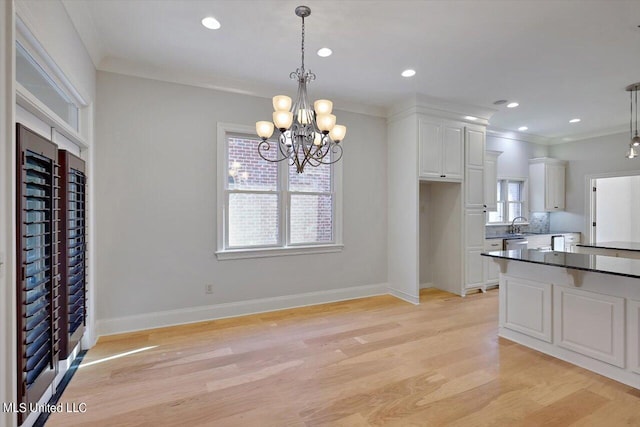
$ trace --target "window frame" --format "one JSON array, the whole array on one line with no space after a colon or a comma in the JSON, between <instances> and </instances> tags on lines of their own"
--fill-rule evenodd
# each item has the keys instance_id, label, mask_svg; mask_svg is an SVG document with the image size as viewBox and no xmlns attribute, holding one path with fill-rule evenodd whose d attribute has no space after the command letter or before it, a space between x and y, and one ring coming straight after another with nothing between
<instances>
[{"instance_id":1,"label":"window frame","mask_svg":"<svg viewBox=\"0 0 640 427\"><path fill-rule=\"evenodd\" d=\"M524 177L497 177L496 185L503 180L506 184L502 186L502 194L496 194L504 200L496 200L497 205L504 204L505 217L509 218L510 209L509 208L510 203L520 203L522 206L522 216L528 216L528 178ZM519 202L508 202L508 182L522 182L522 200ZM490 212L488 211L486 215L486 225L491 226L510 225L511 221L490 222ZM525 222L517 222L521 225L528 225L529 221Z\"/></svg>"},{"instance_id":2,"label":"window frame","mask_svg":"<svg viewBox=\"0 0 640 427\"><path fill-rule=\"evenodd\" d=\"M232 136L249 136L258 140L253 127L228 123L217 123L217 249L215 253L218 260L270 257L274 256L310 254L338 252L343 249L342 234L342 161L333 164L331 179L332 193L290 191L288 175L289 171L289 164L285 161L278 163L278 187L275 192L278 196L278 222L279 228L277 244L260 246L236 247L230 248L228 240L229 220L227 213L229 204L229 193L248 193L252 194L265 193L272 194L272 191L247 190L227 189L226 184L228 177L228 160L227 137ZM332 212L333 220L332 241L319 243L291 243L290 222L291 194L332 194L334 198Z\"/></svg>"}]
</instances>

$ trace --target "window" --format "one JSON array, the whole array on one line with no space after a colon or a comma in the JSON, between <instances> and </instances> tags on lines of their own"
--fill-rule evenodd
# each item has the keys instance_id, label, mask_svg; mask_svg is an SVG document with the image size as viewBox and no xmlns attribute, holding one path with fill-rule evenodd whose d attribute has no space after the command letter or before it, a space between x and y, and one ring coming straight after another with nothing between
<instances>
[{"instance_id":1,"label":"window","mask_svg":"<svg viewBox=\"0 0 640 427\"><path fill-rule=\"evenodd\" d=\"M32 94L74 130L78 131L79 109L66 93L62 90L21 44L16 42L16 81Z\"/></svg>"},{"instance_id":2,"label":"window","mask_svg":"<svg viewBox=\"0 0 640 427\"><path fill-rule=\"evenodd\" d=\"M267 162L258 155L257 147L260 140L251 129L220 124L218 135L218 192L218 259L227 259L300 253L337 251L341 249L340 181L339 164L307 168L301 175L285 161L276 163ZM276 146L272 145L272 152L275 157Z\"/></svg>"},{"instance_id":3,"label":"window","mask_svg":"<svg viewBox=\"0 0 640 427\"><path fill-rule=\"evenodd\" d=\"M497 211L493 212L489 212L488 219L488 224L499 224L511 222L515 218L521 216L525 216L526 210L526 181L515 179L502 179L497 181Z\"/></svg>"}]
</instances>

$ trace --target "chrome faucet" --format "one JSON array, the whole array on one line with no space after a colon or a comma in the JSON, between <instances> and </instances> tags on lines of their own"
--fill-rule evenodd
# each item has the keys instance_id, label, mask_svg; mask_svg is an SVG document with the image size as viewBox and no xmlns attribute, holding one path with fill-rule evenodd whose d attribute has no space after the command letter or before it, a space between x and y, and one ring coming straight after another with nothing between
<instances>
[{"instance_id":1,"label":"chrome faucet","mask_svg":"<svg viewBox=\"0 0 640 427\"><path fill-rule=\"evenodd\" d=\"M528 222L528 219L527 218L522 216L517 216L519 217L515 217L512 222L508 229L508 232L511 233L520 233L520 226L516 226L515 223L515 221L519 219L523 219L525 221L523 222Z\"/></svg>"}]
</instances>

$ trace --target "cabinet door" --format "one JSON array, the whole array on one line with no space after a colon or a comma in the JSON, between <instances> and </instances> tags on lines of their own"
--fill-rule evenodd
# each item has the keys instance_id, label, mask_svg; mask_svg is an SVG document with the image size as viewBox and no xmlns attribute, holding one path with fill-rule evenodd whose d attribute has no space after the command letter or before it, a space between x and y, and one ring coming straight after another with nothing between
<instances>
[{"instance_id":1,"label":"cabinet door","mask_svg":"<svg viewBox=\"0 0 640 427\"><path fill-rule=\"evenodd\" d=\"M485 197L484 178L484 170L479 168L474 168L466 167L465 192L465 203L467 208L484 208L485 202L484 195Z\"/></svg>"},{"instance_id":2,"label":"cabinet door","mask_svg":"<svg viewBox=\"0 0 640 427\"><path fill-rule=\"evenodd\" d=\"M419 177L435 178L440 178L442 174L442 159L443 155L442 144L442 128L441 124L421 119L419 121L419 144L420 164Z\"/></svg>"},{"instance_id":3,"label":"cabinet door","mask_svg":"<svg viewBox=\"0 0 640 427\"><path fill-rule=\"evenodd\" d=\"M485 263L481 254L484 250L485 236L484 238L485 218L484 210L476 209L465 211L465 245L466 249L465 266L465 288L476 287L483 285L485 281L484 270Z\"/></svg>"},{"instance_id":4,"label":"cabinet door","mask_svg":"<svg viewBox=\"0 0 640 427\"><path fill-rule=\"evenodd\" d=\"M465 289L475 288L484 287L485 283L484 276L484 257L480 256L484 249L468 249L466 252L466 260L465 273L466 277L465 282Z\"/></svg>"},{"instance_id":5,"label":"cabinet door","mask_svg":"<svg viewBox=\"0 0 640 427\"><path fill-rule=\"evenodd\" d=\"M547 164L545 167L545 208L549 211L555 211L564 210L564 202L565 182L564 165Z\"/></svg>"},{"instance_id":6,"label":"cabinet door","mask_svg":"<svg viewBox=\"0 0 640 427\"><path fill-rule=\"evenodd\" d=\"M553 200L554 198L554 209L561 210L565 210L565 167L562 165L550 165L556 171L554 172L555 178L555 184L553 185L554 195Z\"/></svg>"},{"instance_id":7,"label":"cabinet door","mask_svg":"<svg viewBox=\"0 0 640 427\"><path fill-rule=\"evenodd\" d=\"M453 125L445 125L443 127L443 137L442 141L443 145L443 168L442 175L449 179L463 179L463 132L461 127L457 127Z\"/></svg>"},{"instance_id":8,"label":"cabinet door","mask_svg":"<svg viewBox=\"0 0 640 427\"><path fill-rule=\"evenodd\" d=\"M483 131L467 128L465 129L466 151L466 165L472 167L484 168L485 152L485 134Z\"/></svg>"}]
</instances>

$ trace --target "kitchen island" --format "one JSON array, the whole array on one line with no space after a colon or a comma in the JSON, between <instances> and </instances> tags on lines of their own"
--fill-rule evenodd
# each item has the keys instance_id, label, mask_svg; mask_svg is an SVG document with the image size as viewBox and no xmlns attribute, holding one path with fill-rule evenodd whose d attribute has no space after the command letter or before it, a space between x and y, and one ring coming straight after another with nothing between
<instances>
[{"instance_id":1,"label":"kitchen island","mask_svg":"<svg viewBox=\"0 0 640 427\"><path fill-rule=\"evenodd\" d=\"M499 336L516 342L634 387L640 389L640 260L636 259L575 253L529 250L488 252L481 254L492 258L500 267L499 324Z\"/></svg>"},{"instance_id":2,"label":"kitchen island","mask_svg":"<svg viewBox=\"0 0 640 427\"><path fill-rule=\"evenodd\" d=\"M621 257L640 259L640 242L620 241L615 241L611 242L605 242L586 244L576 244L576 251L580 253Z\"/></svg>"}]
</instances>

